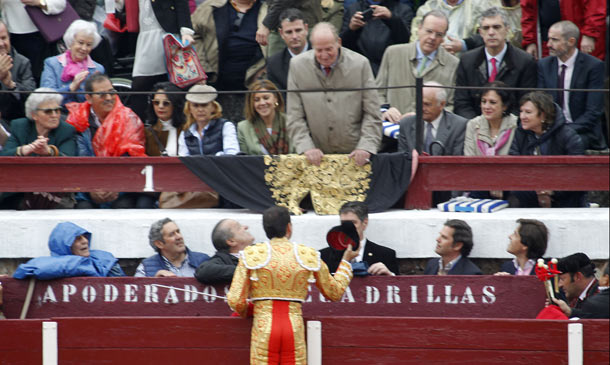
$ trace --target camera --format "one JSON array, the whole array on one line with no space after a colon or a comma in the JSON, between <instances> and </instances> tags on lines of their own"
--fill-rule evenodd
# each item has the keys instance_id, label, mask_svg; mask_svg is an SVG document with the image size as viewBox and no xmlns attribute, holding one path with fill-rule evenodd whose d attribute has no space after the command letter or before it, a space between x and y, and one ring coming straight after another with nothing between
<instances>
[{"instance_id":1,"label":"camera","mask_svg":"<svg viewBox=\"0 0 610 365\"><path fill-rule=\"evenodd\" d=\"M363 22L367 22L372 19L374 10L373 8L369 8L361 12L362 18Z\"/></svg>"}]
</instances>

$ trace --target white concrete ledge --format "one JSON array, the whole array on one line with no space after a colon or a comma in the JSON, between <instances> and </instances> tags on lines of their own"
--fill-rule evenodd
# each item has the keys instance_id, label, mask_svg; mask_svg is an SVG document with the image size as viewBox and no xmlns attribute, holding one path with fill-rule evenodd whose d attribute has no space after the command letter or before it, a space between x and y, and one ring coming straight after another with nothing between
<instances>
[{"instance_id":1,"label":"white concrete ledge","mask_svg":"<svg viewBox=\"0 0 610 365\"><path fill-rule=\"evenodd\" d=\"M435 239L445 220L456 218L466 220L473 228L475 245L470 257L478 258L507 258L511 257L506 251L508 236L516 227L517 218L534 218L543 221L550 230L550 241L546 256L561 257L579 251L586 252L592 259L607 259L609 255L609 208L571 208L567 209L505 209L492 214L469 213L448 213L435 210L422 211L408 210L397 210L370 215L367 236L371 240L395 249L399 258L424 258L434 256ZM248 226L258 242L266 239L262 226L262 216L246 210L196 209L191 210L59 210L37 211L0 211L0 220L3 224L0 240L0 258L26 258L49 255L47 243L50 232L57 223L70 220L93 233L92 248L110 251L118 258L144 258L154 253L147 240L149 226L156 220L169 216L178 223L189 248L211 254L215 251L211 242L211 232L217 221L223 218L233 218ZM325 233L340 221L337 216L319 216L313 213L292 217L294 231L292 240L318 248L326 247Z\"/></svg>"}]
</instances>

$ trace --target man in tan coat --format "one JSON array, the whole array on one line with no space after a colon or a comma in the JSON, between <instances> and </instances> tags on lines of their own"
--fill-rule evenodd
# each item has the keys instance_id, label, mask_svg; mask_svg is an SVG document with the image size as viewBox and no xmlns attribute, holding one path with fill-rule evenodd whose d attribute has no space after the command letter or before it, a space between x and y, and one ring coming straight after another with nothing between
<instances>
[{"instance_id":1,"label":"man in tan coat","mask_svg":"<svg viewBox=\"0 0 610 365\"><path fill-rule=\"evenodd\" d=\"M440 47L449 25L447 16L439 10L432 10L424 15L421 27L418 28L418 42L390 46L385 51L376 81L378 87L384 87L414 85L416 77L422 77L425 82L434 80L445 86L455 86L456 70L459 63L459 59ZM383 119L397 124L401 119L415 113L415 88L397 88L395 89L380 89L379 93L382 105ZM453 99L453 89L448 89L447 109L452 111Z\"/></svg>"},{"instance_id":2,"label":"man in tan coat","mask_svg":"<svg viewBox=\"0 0 610 365\"><path fill-rule=\"evenodd\" d=\"M379 110L379 98L376 90L362 90L333 92L332 89L375 88L375 83L369 61L363 56L341 46L341 42L334 27L328 23L318 23L312 31L309 39L313 49L291 59L288 80L288 90L324 89L324 92L288 92L288 110L287 129L291 143L296 147L297 153L303 153L311 164L319 165L324 154L349 154L360 167L368 162L371 154L376 153L381 140L381 116Z\"/></svg>"}]
</instances>

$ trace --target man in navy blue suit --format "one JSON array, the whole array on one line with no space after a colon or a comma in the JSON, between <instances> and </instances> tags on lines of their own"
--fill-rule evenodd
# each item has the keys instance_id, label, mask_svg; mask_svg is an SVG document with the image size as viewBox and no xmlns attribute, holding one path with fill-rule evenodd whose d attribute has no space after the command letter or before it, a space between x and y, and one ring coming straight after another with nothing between
<instances>
[{"instance_id":1,"label":"man in navy blue suit","mask_svg":"<svg viewBox=\"0 0 610 365\"><path fill-rule=\"evenodd\" d=\"M604 64L599 59L579 51L576 47L580 34L578 27L570 21L561 21L552 25L548 32L548 45L550 55L538 62L538 88L591 89L602 89L604 85ZM580 136L586 149L604 149L606 145L602 132L601 118L603 111L604 92L566 92L550 91L556 103L562 107L567 122Z\"/></svg>"},{"instance_id":2,"label":"man in navy blue suit","mask_svg":"<svg viewBox=\"0 0 610 365\"><path fill-rule=\"evenodd\" d=\"M471 227L465 221L456 219L446 221L436 241L437 245L435 251L441 257L429 259L423 275L482 275L481 270L468 258L473 246L473 236Z\"/></svg>"}]
</instances>

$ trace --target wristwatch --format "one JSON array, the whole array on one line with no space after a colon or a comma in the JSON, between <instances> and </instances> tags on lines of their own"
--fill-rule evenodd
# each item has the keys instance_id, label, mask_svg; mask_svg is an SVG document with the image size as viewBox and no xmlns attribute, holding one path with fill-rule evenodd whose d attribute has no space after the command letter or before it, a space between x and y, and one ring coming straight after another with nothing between
<instances>
[{"instance_id":1,"label":"wristwatch","mask_svg":"<svg viewBox=\"0 0 610 365\"><path fill-rule=\"evenodd\" d=\"M41 8L45 9L47 7L47 3L46 0L39 0L39 4Z\"/></svg>"}]
</instances>

